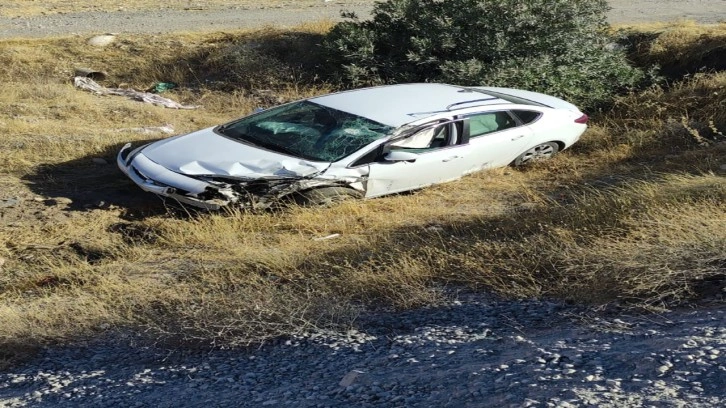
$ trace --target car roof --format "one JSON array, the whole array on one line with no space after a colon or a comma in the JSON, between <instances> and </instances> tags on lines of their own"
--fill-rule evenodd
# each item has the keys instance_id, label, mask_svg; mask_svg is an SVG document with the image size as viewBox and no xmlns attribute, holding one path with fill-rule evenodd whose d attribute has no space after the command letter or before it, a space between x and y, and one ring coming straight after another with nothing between
<instances>
[{"instance_id":1,"label":"car roof","mask_svg":"<svg viewBox=\"0 0 726 408\"><path fill-rule=\"evenodd\" d=\"M398 127L417 120L452 110L482 105L501 104L512 104L505 100L485 93L481 90L443 84L425 83L390 85L358 89L325 95L309 99L309 101L328 107L364 117L389 126Z\"/></svg>"}]
</instances>

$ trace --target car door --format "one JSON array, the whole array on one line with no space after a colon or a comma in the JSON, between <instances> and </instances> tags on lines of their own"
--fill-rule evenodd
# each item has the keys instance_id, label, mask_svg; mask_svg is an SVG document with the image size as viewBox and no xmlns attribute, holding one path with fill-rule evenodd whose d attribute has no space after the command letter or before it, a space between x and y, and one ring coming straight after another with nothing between
<instances>
[{"instance_id":1,"label":"car door","mask_svg":"<svg viewBox=\"0 0 726 408\"><path fill-rule=\"evenodd\" d=\"M532 131L528 126L524 125L506 110L499 110L466 115L468 122L468 142L470 146L472 156L477 162L478 169L492 168L505 166L510 163L531 144L533 135Z\"/></svg>"},{"instance_id":2,"label":"car door","mask_svg":"<svg viewBox=\"0 0 726 408\"><path fill-rule=\"evenodd\" d=\"M383 149L387 152L380 160L370 163L366 197L372 197L420 188L429 185L456 179L467 173L471 152L468 145L460 143L461 123L450 122L426 128L409 137L392 142Z\"/></svg>"}]
</instances>

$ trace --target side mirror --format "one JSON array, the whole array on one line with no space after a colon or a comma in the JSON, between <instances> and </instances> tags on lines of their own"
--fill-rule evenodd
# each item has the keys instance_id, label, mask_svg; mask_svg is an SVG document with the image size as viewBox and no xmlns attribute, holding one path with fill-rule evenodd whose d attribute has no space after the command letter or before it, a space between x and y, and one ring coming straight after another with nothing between
<instances>
[{"instance_id":1,"label":"side mirror","mask_svg":"<svg viewBox=\"0 0 726 408\"><path fill-rule=\"evenodd\" d=\"M404 151L400 150L392 150L384 156L385 161L395 162L408 161L413 162L418 158L418 154L411 152Z\"/></svg>"}]
</instances>

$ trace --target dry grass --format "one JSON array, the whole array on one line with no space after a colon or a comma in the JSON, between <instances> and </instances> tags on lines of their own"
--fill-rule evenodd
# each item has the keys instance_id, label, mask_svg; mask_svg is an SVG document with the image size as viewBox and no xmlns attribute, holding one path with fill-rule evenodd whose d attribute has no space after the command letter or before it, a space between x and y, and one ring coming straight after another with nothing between
<instances>
[{"instance_id":1,"label":"dry grass","mask_svg":"<svg viewBox=\"0 0 726 408\"><path fill-rule=\"evenodd\" d=\"M551 297L573 302L658 309L702 299L722 299L726 253L726 206L724 89L724 73L703 74L689 80L623 97L610 112L597 116L579 144L556 159L525 170L497 169L411 194L321 208L294 208L281 213L188 214L166 209L158 199L140 191L111 165L93 163L93 158L112 160L121 143L163 136L142 134L130 129L171 123L181 133L232 119L259 106L333 90L310 73L305 56L292 51L315 42L326 26L307 26L294 33L271 31L125 38L103 52L86 48L80 38L0 42L0 77L5 87L0 99L0 200L19 198L20 204L0 209L0 345L0 362L44 343L69 341L109 330L141 329L155 338L182 339L206 343L245 344L314 327L350 325L362 310L379 307L409 308L435 304L446 296L446 287L493 291L512 298ZM110 72L109 86L123 83L141 90L160 80L178 82L181 87L164 96L205 107L195 111L166 110L117 97L99 97L74 89L68 81L75 66L89 66ZM251 80L240 67L266 67ZM294 74L280 81L279 72ZM336 233L338 238L317 240Z\"/></svg>"},{"instance_id":2,"label":"dry grass","mask_svg":"<svg viewBox=\"0 0 726 408\"><path fill-rule=\"evenodd\" d=\"M726 53L726 23L712 24L700 24L690 21L682 21L675 23L654 23L635 26L624 26L618 27L627 40L631 49L631 57L639 64L645 66L655 64L661 67L661 72L670 79L676 79L688 74L726 69L726 61L723 57Z\"/></svg>"}]
</instances>

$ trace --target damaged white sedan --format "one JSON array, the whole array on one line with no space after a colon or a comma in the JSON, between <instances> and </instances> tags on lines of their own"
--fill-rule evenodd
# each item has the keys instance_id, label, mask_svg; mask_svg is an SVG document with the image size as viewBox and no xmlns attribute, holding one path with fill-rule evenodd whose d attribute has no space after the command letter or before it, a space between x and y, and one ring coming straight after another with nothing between
<instances>
[{"instance_id":1,"label":"damaged white sedan","mask_svg":"<svg viewBox=\"0 0 726 408\"><path fill-rule=\"evenodd\" d=\"M133 149L129 143L121 149L117 159L119 168L144 190L190 205L207 209L217 209L232 205L255 209L266 208L289 201L312 205L328 203L347 198L369 198L416 189L456 179L476 171L548 158L576 142L585 130L588 117L575 106L558 98L534 92L503 88L454 86L441 84L402 84L368 88L330 94L281 105L226 124L155 142Z\"/></svg>"}]
</instances>

